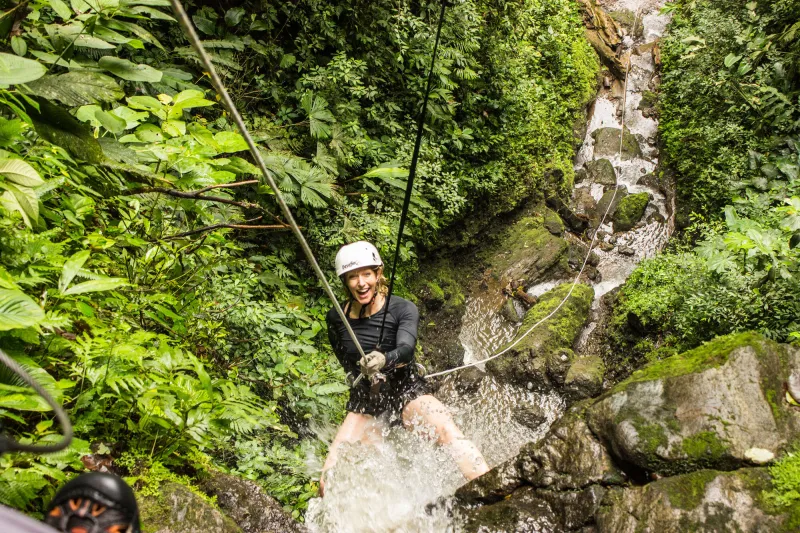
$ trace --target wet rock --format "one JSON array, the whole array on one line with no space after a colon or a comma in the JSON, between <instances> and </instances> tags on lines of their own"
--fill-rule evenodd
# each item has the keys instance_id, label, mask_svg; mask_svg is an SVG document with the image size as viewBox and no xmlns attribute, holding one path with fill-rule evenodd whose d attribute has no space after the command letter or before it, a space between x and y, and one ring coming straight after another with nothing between
<instances>
[{"instance_id":1,"label":"wet rock","mask_svg":"<svg viewBox=\"0 0 800 533\"><path fill-rule=\"evenodd\" d=\"M231 518L224 515L209 503L189 490L186 486L171 481L161 484L159 496L141 496L137 498L139 504L142 523L144 527L143 531L150 533L242 533L242 531Z\"/></svg>"},{"instance_id":2,"label":"wet rock","mask_svg":"<svg viewBox=\"0 0 800 533\"><path fill-rule=\"evenodd\" d=\"M544 227L552 234L556 236L562 236L565 230L565 226L559 215L550 209L545 209L544 218Z\"/></svg>"},{"instance_id":3,"label":"wet rock","mask_svg":"<svg viewBox=\"0 0 800 533\"><path fill-rule=\"evenodd\" d=\"M641 111L643 116L647 118L657 118L657 110L658 96L653 91L644 91L637 109Z\"/></svg>"},{"instance_id":4,"label":"wet rock","mask_svg":"<svg viewBox=\"0 0 800 533\"><path fill-rule=\"evenodd\" d=\"M468 504L482 504L498 502L515 491L525 483L520 471L517 458L513 458L495 467L485 474L461 486L456 492L456 497L460 502Z\"/></svg>"},{"instance_id":5,"label":"wet rock","mask_svg":"<svg viewBox=\"0 0 800 533\"><path fill-rule=\"evenodd\" d=\"M503 317L510 322L515 323L519 323L522 318L518 312L515 305L513 299L509 298L501 308L500 313Z\"/></svg>"},{"instance_id":6,"label":"wet rock","mask_svg":"<svg viewBox=\"0 0 800 533\"><path fill-rule=\"evenodd\" d=\"M595 0L578 0L586 27L585 34L587 39L598 54L601 60L617 78L623 78L624 70L615 52L621 41L622 32L617 24L598 4Z\"/></svg>"},{"instance_id":7,"label":"wet rock","mask_svg":"<svg viewBox=\"0 0 800 533\"><path fill-rule=\"evenodd\" d=\"M605 222L607 223L612 221L615 212L620 203L628 194L626 186L620 186L606 191L594 210L592 214L592 224L597 227L605 214Z\"/></svg>"},{"instance_id":8,"label":"wet rock","mask_svg":"<svg viewBox=\"0 0 800 533\"><path fill-rule=\"evenodd\" d=\"M595 484L610 485L622 483L625 479L624 473L618 469L609 453L591 432L583 416L586 407L584 403L575 406L560 420L555 424L541 441L525 445L520 451L517 458L520 477L533 487L558 491L579 490Z\"/></svg>"},{"instance_id":9,"label":"wet rock","mask_svg":"<svg viewBox=\"0 0 800 533\"><path fill-rule=\"evenodd\" d=\"M639 222L643 216L650 199L649 193L643 192L644 193L631 194L624 197L619 203L613 215L614 231L628 231L633 228L635 224Z\"/></svg>"},{"instance_id":10,"label":"wet rock","mask_svg":"<svg viewBox=\"0 0 800 533\"><path fill-rule=\"evenodd\" d=\"M575 171L574 183L579 183L583 181L587 178L587 173L585 169L581 168Z\"/></svg>"},{"instance_id":11,"label":"wet rock","mask_svg":"<svg viewBox=\"0 0 800 533\"><path fill-rule=\"evenodd\" d=\"M609 12L609 16L612 18L625 30L627 34L637 39L643 38L644 32L644 28L641 19L637 20L634 12L628 9L622 9Z\"/></svg>"},{"instance_id":12,"label":"wet rock","mask_svg":"<svg viewBox=\"0 0 800 533\"><path fill-rule=\"evenodd\" d=\"M618 251L621 255L630 256L634 256L636 251L632 248L627 246L620 246L618 250Z\"/></svg>"},{"instance_id":13,"label":"wet rock","mask_svg":"<svg viewBox=\"0 0 800 533\"><path fill-rule=\"evenodd\" d=\"M575 357L574 352L568 348L563 348L559 350L552 351L545 356L547 375L551 383L558 385L563 385L569 370Z\"/></svg>"},{"instance_id":14,"label":"wet rock","mask_svg":"<svg viewBox=\"0 0 800 533\"><path fill-rule=\"evenodd\" d=\"M617 183L616 171L611 162L607 159L600 159L588 162L585 164L587 176L594 183L609 186L615 186Z\"/></svg>"},{"instance_id":15,"label":"wet rock","mask_svg":"<svg viewBox=\"0 0 800 533\"><path fill-rule=\"evenodd\" d=\"M593 485L583 490L563 492L558 491L536 490L536 496L547 502L555 515L561 531L578 531L584 526L591 526L594 522L595 515L599 510L607 489L598 485Z\"/></svg>"},{"instance_id":16,"label":"wet rock","mask_svg":"<svg viewBox=\"0 0 800 533\"><path fill-rule=\"evenodd\" d=\"M573 201L577 212L583 214L587 214L591 213L595 210L597 203L593 196L592 196L590 188L586 187L582 187L574 189L573 194Z\"/></svg>"},{"instance_id":17,"label":"wet rock","mask_svg":"<svg viewBox=\"0 0 800 533\"><path fill-rule=\"evenodd\" d=\"M575 399L591 398L597 396L602 392L603 380L605 368L602 358L596 355L591 355L577 358L570 367L565 377L564 388L568 396Z\"/></svg>"},{"instance_id":18,"label":"wet rock","mask_svg":"<svg viewBox=\"0 0 800 533\"><path fill-rule=\"evenodd\" d=\"M549 381L545 359L549 353L560 353L571 348L586 321L595 290L586 285L578 284L564 303L546 323L541 325L522 338L525 333L535 324L555 310L570 290L571 284L562 284L541 296L537 304L527 312L517 336L522 339L506 356L492 360L486 364L487 371L506 381L521 383L531 382L538 386L547 385Z\"/></svg>"},{"instance_id":19,"label":"wet rock","mask_svg":"<svg viewBox=\"0 0 800 533\"><path fill-rule=\"evenodd\" d=\"M770 488L770 479L767 470L758 468L750 468L729 472L720 472L708 470L662 479L641 487L613 488L608 491L596 516L598 530L625 533L641 531L657 531L663 533L677 533L689 531L751 533L771 531L795 531L791 523L797 510L793 507L783 513L767 506L762 493Z\"/></svg>"},{"instance_id":20,"label":"wet rock","mask_svg":"<svg viewBox=\"0 0 800 533\"><path fill-rule=\"evenodd\" d=\"M748 451L755 447L777 454L800 435L800 414L783 401L783 385L793 369L800 368L800 349L771 342L754 332L721 337L694 350L649 364L615 387L613 391L586 411L590 427L620 461L646 471L664 475L696 471L703 468L732 469L748 463Z\"/></svg>"},{"instance_id":21,"label":"wet rock","mask_svg":"<svg viewBox=\"0 0 800 533\"><path fill-rule=\"evenodd\" d=\"M568 206L558 197L551 197L546 200L547 205L557 212L558 214L565 223L573 232L580 233L586 230L588 226L588 221L584 215L577 214L570 210Z\"/></svg>"},{"instance_id":22,"label":"wet rock","mask_svg":"<svg viewBox=\"0 0 800 533\"><path fill-rule=\"evenodd\" d=\"M532 429L536 429L548 420L545 410L537 404L521 407L515 409L512 415L513 419L525 426Z\"/></svg>"},{"instance_id":23,"label":"wet rock","mask_svg":"<svg viewBox=\"0 0 800 533\"><path fill-rule=\"evenodd\" d=\"M455 373L455 388L462 394L475 394L479 389L481 383L488 373L474 366L472 366Z\"/></svg>"},{"instance_id":24,"label":"wet rock","mask_svg":"<svg viewBox=\"0 0 800 533\"><path fill-rule=\"evenodd\" d=\"M558 519L546 501L538 497L535 490L530 487L525 487L512 494L509 498L495 504L469 510L464 513L465 522L463 532L468 533L512 533L528 531L553 531Z\"/></svg>"},{"instance_id":25,"label":"wet rock","mask_svg":"<svg viewBox=\"0 0 800 533\"><path fill-rule=\"evenodd\" d=\"M655 222L661 224L665 224L666 220L664 216L657 212L648 216L646 220L647 224L650 224Z\"/></svg>"},{"instance_id":26,"label":"wet rock","mask_svg":"<svg viewBox=\"0 0 800 533\"><path fill-rule=\"evenodd\" d=\"M201 489L211 496L215 496L220 509L224 512L246 533L297 533L306 532L307 528L293 520L290 516L283 511L282 507L275 499L271 497L255 482L220 472L216 472L201 483Z\"/></svg>"},{"instance_id":27,"label":"wet rock","mask_svg":"<svg viewBox=\"0 0 800 533\"><path fill-rule=\"evenodd\" d=\"M621 130L618 128L606 127L598 129L591 133L595 143L595 157L614 157L620 152L620 136ZM641 149L635 136L626 128L622 137L622 145L621 160L629 160L638 157L642 157Z\"/></svg>"}]
</instances>

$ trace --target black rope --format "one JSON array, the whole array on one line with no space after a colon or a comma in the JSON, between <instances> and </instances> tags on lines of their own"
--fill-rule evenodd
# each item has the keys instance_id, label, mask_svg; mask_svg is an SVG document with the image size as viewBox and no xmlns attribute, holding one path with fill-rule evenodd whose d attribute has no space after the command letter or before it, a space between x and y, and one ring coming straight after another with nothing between
<instances>
[{"instance_id":1,"label":"black rope","mask_svg":"<svg viewBox=\"0 0 800 533\"><path fill-rule=\"evenodd\" d=\"M6 366L39 394L53 410L62 430L62 439L55 444L45 445L38 445L22 444L0 434L0 454L10 451L19 451L40 454L57 452L63 450L69 446L72 440L73 428L65 411L37 381L25 371L23 367L0 349L0 362Z\"/></svg>"},{"instance_id":2,"label":"black rope","mask_svg":"<svg viewBox=\"0 0 800 533\"><path fill-rule=\"evenodd\" d=\"M447 0L442 0L440 13L427 83L422 108L418 116L416 138L414 147L400 220L398 234L391 271L389 283L389 288L381 324L378 346L382 343L386 318L389 313L389 306L393 290L402 237L410 205L419 154L424 128L425 119L434 73L434 68L444 19Z\"/></svg>"}]
</instances>

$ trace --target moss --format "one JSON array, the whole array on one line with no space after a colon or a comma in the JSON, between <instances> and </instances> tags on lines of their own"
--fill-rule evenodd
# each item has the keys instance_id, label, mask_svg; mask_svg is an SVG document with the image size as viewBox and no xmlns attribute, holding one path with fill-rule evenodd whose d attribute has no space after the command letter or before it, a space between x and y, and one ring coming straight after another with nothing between
<instances>
[{"instance_id":1,"label":"moss","mask_svg":"<svg viewBox=\"0 0 800 533\"><path fill-rule=\"evenodd\" d=\"M665 429L659 424L651 423L639 415L635 415L631 421L639 437L642 451L648 456L648 462L656 462L655 455L658 449L667 446L669 441Z\"/></svg>"},{"instance_id":2,"label":"moss","mask_svg":"<svg viewBox=\"0 0 800 533\"><path fill-rule=\"evenodd\" d=\"M526 277L528 282L537 279L557 265L568 250L568 243L563 239L552 235L544 226L544 217L531 215L522 217L501 234L496 245L482 253L492 272L497 275L509 272L512 277ZM528 265L527 272L515 271L515 267L523 264ZM531 255L537 256L531 261Z\"/></svg>"},{"instance_id":3,"label":"moss","mask_svg":"<svg viewBox=\"0 0 800 533\"><path fill-rule=\"evenodd\" d=\"M499 358L488 363L487 368L508 378L522 381L530 377L526 372L535 357L564 349L570 349L586 321L595 292L589 285L577 284L567 300L550 319L540 325L523 338L512 350L519 355ZM555 310L570 290L572 283L565 283L544 294L535 305L526 313L515 342L533 327L537 323Z\"/></svg>"},{"instance_id":4,"label":"moss","mask_svg":"<svg viewBox=\"0 0 800 533\"><path fill-rule=\"evenodd\" d=\"M627 195L619 203L613 215L614 231L628 231L641 219L650 200L648 192Z\"/></svg>"},{"instance_id":5,"label":"moss","mask_svg":"<svg viewBox=\"0 0 800 533\"><path fill-rule=\"evenodd\" d=\"M725 442L721 440L715 432L708 431L698 433L684 439L681 445L683 451L691 460L697 464L701 464L707 462L717 462L728 453L728 447Z\"/></svg>"},{"instance_id":6,"label":"moss","mask_svg":"<svg viewBox=\"0 0 800 533\"><path fill-rule=\"evenodd\" d=\"M761 344L768 342L762 335L752 332L747 332L719 337L695 349L649 364L633 373L629 378L616 386L614 392L621 390L633 383L662 379L700 372L709 368L716 368L726 363L731 352L737 348L745 346L753 347L758 354L763 353Z\"/></svg>"},{"instance_id":7,"label":"moss","mask_svg":"<svg viewBox=\"0 0 800 533\"><path fill-rule=\"evenodd\" d=\"M685 510L691 510L699 506L703 501L707 485L721 473L713 470L702 470L689 474L665 478L659 482L659 487L667 496L671 504L675 507Z\"/></svg>"},{"instance_id":8,"label":"moss","mask_svg":"<svg viewBox=\"0 0 800 533\"><path fill-rule=\"evenodd\" d=\"M644 91L638 107L639 110L655 107L658 102L658 98L657 94L651 91Z\"/></svg>"},{"instance_id":9,"label":"moss","mask_svg":"<svg viewBox=\"0 0 800 533\"><path fill-rule=\"evenodd\" d=\"M558 214L550 209L546 209L545 212L543 225L551 234L556 235L560 235L564 233L565 229L564 223Z\"/></svg>"}]
</instances>

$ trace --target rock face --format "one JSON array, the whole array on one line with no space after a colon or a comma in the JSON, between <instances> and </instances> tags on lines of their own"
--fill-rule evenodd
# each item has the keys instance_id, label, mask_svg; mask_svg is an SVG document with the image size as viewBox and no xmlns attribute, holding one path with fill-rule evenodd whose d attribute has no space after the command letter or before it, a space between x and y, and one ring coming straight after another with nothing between
<instances>
[{"instance_id":1,"label":"rock face","mask_svg":"<svg viewBox=\"0 0 800 533\"><path fill-rule=\"evenodd\" d=\"M216 496L218 505L241 529L245 533L299 533L308 531L306 527L296 522L284 512L280 504L274 499L265 493L263 489L254 482L219 472L202 482L201 489L211 496Z\"/></svg>"},{"instance_id":2,"label":"rock face","mask_svg":"<svg viewBox=\"0 0 800 533\"><path fill-rule=\"evenodd\" d=\"M594 293L593 288L579 283L561 308L545 323L535 329L512 348L506 356L495 359L486 364L487 370L503 380L526 384L531 382L534 387L547 388L563 384L574 356L571 349L586 320ZM528 311L513 343L524 335L531 327L553 311L567 294L571 287L571 283L565 283L542 295L537 304Z\"/></svg>"},{"instance_id":3,"label":"rock face","mask_svg":"<svg viewBox=\"0 0 800 533\"><path fill-rule=\"evenodd\" d=\"M650 200L650 194L644 191L643 193L631 194L624 197L619 203L614 213L613 219L615 231L628 231L634 227L641 219Z\"/></svg>"},{"instance_id":4,"label":"rock face","mask_svg":"<svg viewBox=\"0 0 800 533\"><path fill-rule=\"evenodd\" d=\"M725 336L694 350L647 365L598 399L576 403L541 441L524 446L516 457L460 488L455 495L462 502L467 531L496 532L539 531L621 532L787 532L800 530L800 504L779 509L763 496L771 487L767 469L753 467L778 457L800 438L800 409L789 405L783 398L783 387L794 369L800 369L800 348L777 344L753 333ZM654 473L664 477L652 482Z\"/></svg>"},{"instance_id":5,"label":"rock face","mask_svg":"<svg viewBox=\"0 0 800 533\"><path fill-rule=\"evenodd\" d=\"M697 349L645 366L586 411L589 425L618 459L644 470L668 475L705 468L728 470L748 464L747 452L756 447L777 454L785 449L788 443L800 434L800 414L782 401L782 387L792 368L800 368L800 350L773 343L756 334L741 334L720 338Z\"/></svg>"},{"instance_id":6,"label":"rock face","mask_svg":"<svg viewBox=\"0 0 800 533\"><path fill-rule=\"evenodd\" d=\"M554 235L545 228L541 218L533 216L527 216L515 221L500 239L502 252L493 254L491 261L491 268L494 275L511 279L525 279L528 285L540 280L547 274L560 267L566 269L566 254L568 246L565 240Z\"/></svg>"},{"instance_id":7,"label":"rock face","mask_svg":"<svg viewBox=\"0 0 800 533\"><path fill-rule=\"evenodd\" d=\"M227 517L199 496L193 493L186 486L173 482L163 483L160 489L161 494L157 497L139 497L140 514L144 533L242 533L242 531L231 518Z\"/></svg>"},{"instance_id":8,"label":"rock face","mask_svg":"<svg viewBox=\"0 0 800 533\"><path fill-rule=\"evenodd\" d=\"M619 153L620 147L620 128L607 127L598 129L591 133L595 143L595 157L614 157ZM622 147L621 160L629 160L635 157L642 157L642 152L636 137L626 128L622 137Z\"/></svg>"},{"instance_id":9,"label":"rock face","mask_svg":"<svg viewBox=\"0 0 800 533\"><path fill-rule=\"evenodd\" d=\"M593 226L597 226L605 214L605 222L607 223L611 221L619 205L628 194L627 187L623 186L607 190L597 204L592 214L592 220Z\"/></svg>"},{"instance_id":10,"label":"rock face","mask_svg":"<svg viewBox=\"0 0 800 533\"><path fill-rule=\"evenodd\" d=\"M598 531L632 533L643 531L674 533L689 531L716 532L767 532L796 531L797 523L791 519L794 513L778 514L763 502L762 492L770 487L769 476L765 469L749 468L727 473L710 470L705 470L660 480L642 487L610 489L596 518Z\"/></svg>"}]
</instances>

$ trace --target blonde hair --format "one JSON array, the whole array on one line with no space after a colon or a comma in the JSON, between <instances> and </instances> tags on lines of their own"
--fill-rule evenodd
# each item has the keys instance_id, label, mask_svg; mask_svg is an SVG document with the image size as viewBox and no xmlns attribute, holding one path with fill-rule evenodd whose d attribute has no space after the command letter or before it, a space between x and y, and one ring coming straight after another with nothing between
<instances>
[{"instance_id":1,"label":"blonde hair","mask_svg":"<svg viewBox=\"0 0 800 533\"><path fill-rule=\"evenodd\" d=\"M388 295L389 289L387 278L383 274L383 266L379 267L372 267L373 272L375 272L377 278L376 289L376 294L380 294L384 296ZM349 299L352 299L353 297L347 282L347 273L344 273L340 278L345 289L347 295Z\"/></svg>"}]
</instances>

